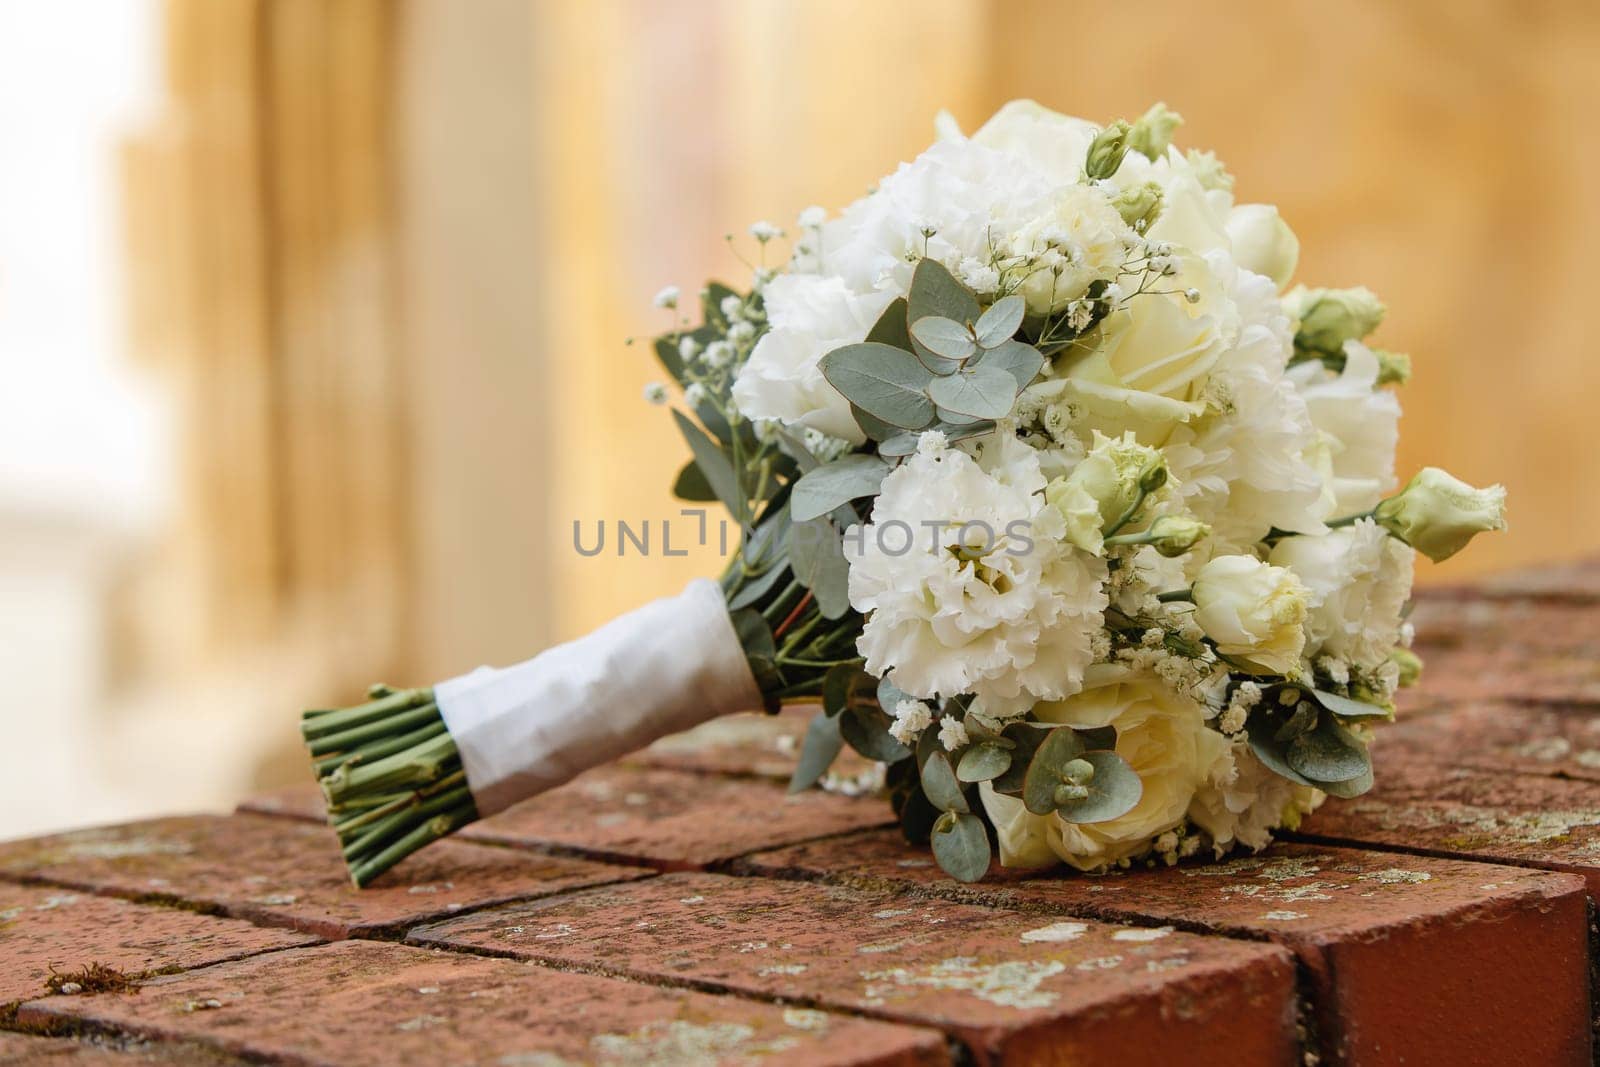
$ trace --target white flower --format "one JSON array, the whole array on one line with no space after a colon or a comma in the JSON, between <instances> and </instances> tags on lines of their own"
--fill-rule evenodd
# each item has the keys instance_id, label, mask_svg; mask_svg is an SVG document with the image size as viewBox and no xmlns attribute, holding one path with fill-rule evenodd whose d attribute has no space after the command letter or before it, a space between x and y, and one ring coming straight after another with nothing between
<instances>
[{"instance_id":1,"label":"white flower","mask_svg":"<svg viewBox=\"0 0 1600 1067\"><path fill-rule=\"evenodd\" d=\"M1410 595L1414 552L1367 518L1320 536L1297 536L1280 540L1269 556L1270 563L1293 570L1309 591L1310 611L1305 624L1309 657L1331 656L1361 668L1375 668L1388 661L1389 651L1399 642L1401 612Z\"/></svg>"},{"instance_id":2,"label":"white flower","mask_svg":"<svg viewBox=\"0 0 1600 1067\"><path fill-rule=\"evenodd\" d=\"M1282 827L1295 828L1302 816L1316 809L1326 797L1321 791L1294 783L1268 770L1251 752L1248 742L1241 739L1232 744L1230 765L1225 772L1216 774L1197 791L1188 811L1189 818L1212 838L1216 855L1220 857L1236 843L1258 850L1270 845L1272 831Z\"/></svg>"},{"instance_id":3,"label":"white flower","mask_svg":"<svg viewBox=\"0 0 1600 1067\"><path fill-rule=\"evenodd\" d=\"M701 345L693 336L685 335L679 340L678 349L680 358L686 363L690 362L701 353Z\"/></svg>"},{"instance_id":4,"label":"white flower","mask_svg":"<svg viewBox=\"0 0 1600 1067\"><path fill-rule=\"evenodd\" d=\"M967 744L969 740L967 731L963 723L952 716L947 716L942 717L938 737L941 745L948 751L954 751L961 748Z\"/></svg>"},{"instance_id":5,"label":"white flower","mask_svg":"<svg viewBox=\"0 0 1600 1067\"><path fill-rule=\"evenodd\" d=\"M783 236L783 229L764 219L751 224L748 231L752 237L763 244L775 238Z\"/></svg>"},{"instance_id":6,"label":"white flower","mask_svg":"<svg viewBox=\"0 0 1600 1067\"><path fill-rule=\"evenodd\" d=\"M1151 675L1113 666L1094 666L1081 693L1068 699L1039 705L1034 712L1043 721L1088 728L1112 725L1117 731L1116 751L1140 777L1142 796L1133 809L1116 819L1094 824L1073 824L1057 814L1038 816L1028 812L1019 800L994 792L986 782L980 794L999 835L1002 864L1012 867L1043 867L1060 860L1080 870L1097 870L1148 853L1157 837L1181 826L1197 790L1218 776L1227 774L1230 748L1226 739L1206 725L1201 706Z\"/></svg>"},{"instance_id":7,"label":"white flower","mask_svg":"<svg viewBox=\"0 0 1600 1067\"><path fill-rule=\"evenodd\" d=\"M1293 232L1281 218L1275 205L1247 204L1234 207L1227 218L1226 231L1231 243L1233 259L1243 268L1268 277L1280 291L1292 277L1298 262L1299 242Z\"/></svg>"},{"instance_id":8,"label":"white flower","mask_svg":"<svg viewBox=\"0 0 1600 1067\"><path fill-rule=\"evenodd\" d=\"M1357 514L1370 510L1395 483L1394 460L1398 437L1399 402L1391 390L1377 388L1380 366L1377 356L1359 340L1344 343L1345 367L1337 376L1326 369L1320 360L1306 360L1291 367L1287 374L1305 404L1310 417L1329 449L1333 515Z\"/></svg>"},{"instance_id":9,"label":"white flower","mask_svg":"<svg viewBox=\"0 0 1600 1067\"><path fill-rule=\"evenodd\" d=\"M1063 540L1061 516L1045 505L1037 454L1003 429L985 441L983 462L924 437L918 451L885 479L868 525L846 537L850 603L867 617L858 644L869 672L888 679L905 693L928 698L970 693L979 697L991 716L1005 716L1040 699L1058 699L1074 692L1091 657L1091 638L1103 625L1105 563L1076 551Z\"/></svg>"},{"instance_id":10,"label":"white flower","mask_svg":"<svg viewBox=\"0 0 1600 1067\"><path fill-rule=\"evenodd\" d=\"M1438 468L1426 467L1414 476L1402 492L1380 504L1374 516L1386 529L1436 562L1443 561L1461 550L1478 532L1504 530L1505 489L1498 484L1479 490Z\"/></svg>"},{"instance_id":11,"label":"white flower","mask_svg":"<svg viewBox=\"0 0 1600 1067\"><path fill-rule=\"evenodd\" d=\"M650 382L643 388L643 398L652 405L665 405L668 400L668 392L666 386L659 382Z\"/></svg>"},{"instance_id":12,"label":"white flower","mask_svg":"<svg viewBox=\"0 0 1600 1067\"><path fill-rule=\"evenodd\" d=\"M1223 656L1268 674L1285 675L1297 670L1305 642L1304 624L1308 613L1308 592L1292 572L1245 555L1227 555L1214 558L1201 569L1193 584L1195 620Z\"/></svg>"},{"instance_id":13,"label":"white flower","mask_svg":"<svg viewBox=\"0 0 1600 1067\"><path fill-rule=\"evenodd\" d=\"M1044 269L1031 270L1020 288L1030 311L1041 314L1058 311L1082 296L1092 282L1114 280L1129 258L1127 248L1136 235L1102 192L1083 185L1075 184L1062 187L1048 205L1046 212L1022 226L1010 242L1011 252L1022 257L1038 257L1053 245L1057 251L1056 258L1036 260Z\"/></svg>"},{"instance_id":14,"label":"white flower","mask_svg":"<svg viewBox=\"0 0 1600 1067\"><path fill-rule=\"evenodd\" d=\"M670 285L659 290L653 299L654 306L667 309L676 308L680 298L680 287Z\"/></svg>"},{"instance_id":15,"label":"white flower","mask_svg":"<svg viewBox=\"0 0 1600 1067\"><path fill-rule=\"evenodd\" d=\"M800 227L806 229L814 229L822 226L827 218L827 210L819 205L812 205L802 210L799 214L797 221Z\"/></svg>"},{"instance_id":16,"label":"white flower","mask_svg":"<svg viewBox=\"0 0 1600 1067\"><path fill-rule=\"evenodd\" d=\"M812 274L781 274L765 288L765 304L771 328L757 342L747 362L740 368L733 390L733 400L744 417L775 419L788 426L811 427L859 445L865 440L845 398L824 379L818 362L833 349L862 340L895 294L889 293L855 293L838 278Z\"/></svg>"},{"instance_id":17,"label":"white flower","mask_svg":"<svg viewBox=\"0 0 1600 1067\"><path fill-rule=\"evenodd\" d=\"M1046 488L1046 501L1061 514L1066 524L1065 537L1078 547L1099 555L1103 548L1103 534L1139 504L1146 494L1160 488L1166 481L1165 461L1159 451L1136 441L1131 431L1118 438L1109 438L1095 429L1093 433L1093 447L1066 477L1053 480Z\"/></svg>"},{"instance_id":18,"label":"white flower","mask_svg":"<svg viewBox=\"0 0 1600 1067\"><path fill-rule=\"evenodd\" d=\"M893 711L893 721L889 728L889 733L897 740L908 747L914 746L919 736L932 723L933 713L928 704L917 700L908 699L900 701Z\"/></svg>"}]
</instances>

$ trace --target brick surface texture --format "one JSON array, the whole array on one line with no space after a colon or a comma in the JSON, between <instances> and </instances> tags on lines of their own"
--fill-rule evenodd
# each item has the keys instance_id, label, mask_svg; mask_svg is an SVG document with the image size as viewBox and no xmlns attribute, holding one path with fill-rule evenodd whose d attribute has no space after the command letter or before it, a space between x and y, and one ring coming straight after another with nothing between
<instances>
[{"instance_id":1,"label":"brick surface texture","mask_svg":"<svg viewBox=\"0 0 1600 1067\"><path fill-rule=\"evenodd\" d=\"M349 887L315 787L308 784L248 800L236 815L168 818L0 844L0 1064L716 1064L1422 1065L1591 1064L1591 912L1600 893L1600 561L1586 561L1421 592L1413 618L1427 671L1375 748L1378 785L1367 797L1327 805L1267 853L1096 877L992 871L980 884L955 884L895 831L882 800L816 792L789 798L783 786L812 708L731 717L664 741L426 849L362 892ZM127 982L122 990L52 991L94 966ZM853 756L838 765L841 779L869 769Z\"/></svg>"}]
</instances>

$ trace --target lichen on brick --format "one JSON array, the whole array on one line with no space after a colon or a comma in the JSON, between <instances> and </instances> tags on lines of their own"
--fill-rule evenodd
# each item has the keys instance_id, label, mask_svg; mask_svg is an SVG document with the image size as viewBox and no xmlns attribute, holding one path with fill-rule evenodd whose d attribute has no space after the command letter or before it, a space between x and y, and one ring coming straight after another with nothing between
<instances>
[{"instance_id":1,"label":"lichen on brick","mask_svg":"<svg viewBox=\"0 0 1600 1067\"><path fill-rule=\"evenodd\" d=\"M982 965L974 957L952 957L918 969L900 967L862 973L861 977L867 983L864 995L870 1003L880 1003L892 989L927 988L950 992L963 992L994 1005L1019 1009L1037 1009L1050 1007L1059 1000L1059 994L1040 988L1046 980L1066 971L1066 964L1055 960L1009 961Z\"/></svg>"}]
</instances>

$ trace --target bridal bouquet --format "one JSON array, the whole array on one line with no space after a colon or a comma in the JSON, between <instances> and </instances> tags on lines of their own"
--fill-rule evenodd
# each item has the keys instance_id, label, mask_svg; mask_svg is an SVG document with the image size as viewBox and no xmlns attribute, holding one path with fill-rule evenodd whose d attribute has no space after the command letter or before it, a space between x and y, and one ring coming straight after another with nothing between
<instances>
[{"instance_id":1,"label":"bridal bouquet","mask_svg":"<svg viewBox=\"0 0 1600 1067\"><path fill-rule=\"evenodd\" d=\"M1442 561L1480 531L1503 528L1503 488L1475 489L1432 467L1395 492L1396 387L1410 376L1406 357L1367 344L1385 309L1367 289L1290 289L1299 243L1271 205L1234 203L1233 179L1212 155L1170 145L1180 117L1158 104L1136 121L1100 126L1013 101L970 137L942 118L939 141L838 215L803 211L785 267L764 266L778 228L751 227L763 257L747 292L712 283L701 292L698 325L680 316L676 289L656 298L677 324L654 348L683 398L672 415L693 456L676 479L680 498L721 502L745 531L718 584L705 580L514 668L480 670L426 690L377 690L357 707L307 713L302 725L356 884L363 884L428 841L661 736L727 712L817 702L791 787L819 783L844 744L885 766L885 789L905 832L958 880L982 878L996 845L1002 865L1093 870L1263 845L1326 797L1356 797L1373 785L1368 745L1420 668L1405 620L1415 550Z\"/></svg>"}]
</instances>

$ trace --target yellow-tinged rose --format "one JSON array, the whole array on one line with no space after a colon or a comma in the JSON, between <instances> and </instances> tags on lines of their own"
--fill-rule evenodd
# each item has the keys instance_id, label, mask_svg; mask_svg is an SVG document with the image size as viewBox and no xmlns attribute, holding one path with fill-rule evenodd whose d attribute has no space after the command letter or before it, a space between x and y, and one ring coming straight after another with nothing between
<instances>
[{"instance_id":1,"label":"yellow-tinged rose","mask_svg":"<svg viewBox=\"0 0 1600 1067\"><path fill-rule=\"evenodd\" d=\"M1084 871L1100 869L1147 852L1154 838L1181 825L1196 791L1223 769L1220 765L1230 758L1229 744L1221 734L1206 725L1200 705L1179 694L1156 676L1105 663L1089 669L1082 692L1068 699L1036 705L1034 715L1042 721L1087 728L1111 725L1117 730L1116 751L1141 779L1142 795L1135 807L1116 819L1090 824L1073 824L1056 814L1040 816L1028 812L1020 800L994 792L986 783L982 790L984 805L998 831L1002 864L1011 867L1045 867L1060 861Z\"/></svg>"}]
</instances>

